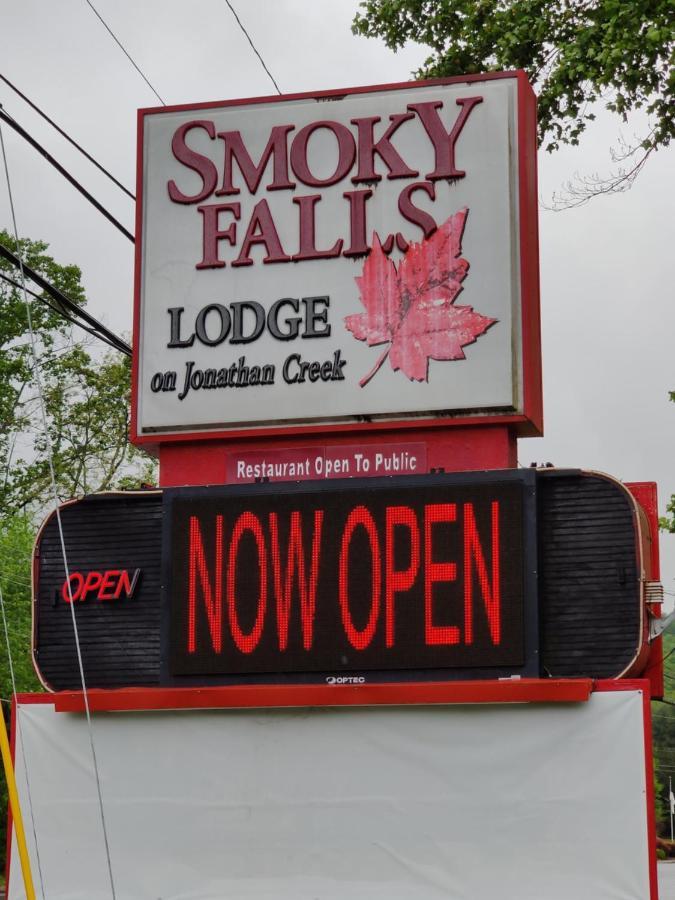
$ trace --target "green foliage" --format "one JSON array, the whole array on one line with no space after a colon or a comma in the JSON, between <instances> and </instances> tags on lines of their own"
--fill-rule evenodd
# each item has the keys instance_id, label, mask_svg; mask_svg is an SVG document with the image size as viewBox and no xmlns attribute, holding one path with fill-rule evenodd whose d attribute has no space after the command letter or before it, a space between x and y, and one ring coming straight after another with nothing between
<instances>
[{"instance_id":1,"label":"green foliage","mask_svg":"<svg viewBox=\"0 0 675 900\"><path fill-rule=\"evenodd\" d=\"M673 495L667 505L666 510L668 515L659 518L659 528L663 531L671 533L675 533L675 495Z\"/></svg>"},{"instance_id":2,"label":"green foliage","mask_svg":"<svg viewBox=\"0 0 675 900\"><path fill-rule=\"evenodd\" d=\"M667 515L659 518L659 528L663 531L671 533L675 533L675 495L672 495L669 502L666 507ZM670 402L675 402L675 392L669 392Z\"/></svg>"},{"instance_id":3,"label":"green foliage","mask_svg":"<svg viewBox=\"0 0 675 900\"><path fill-rule=\"evenodd\" d=\"M35 298L30 305L40 365L40 371L58 495L63 500L86 493L114 488L123 477L127 481L153 480L154 466L146 455L127 441L130 381L130 364L128 358L113 352L102 358L92 355L87 346L76 340L71 324ZM32 376L32 354L23 292L4 281L0 281L0 517L23 510L36 515L52 500L48 458L38 391ZM23 240L18 251L14 239L0 230L0 243L23 255L24 260L77 303L86 303L77 266L60 266L46 254L47 244ZM0 260L0 271L17 281L19 276L10 264Z\"/></svg>"},{"instance_id":4,"label":"green foliage","mask_svg":"<svg viewBox=\"0 0 675 900\"><path fill-rule=\"evenodd\" d=\"M673 779L675 793L675 633L666 633L663 637L663 646L665 673L665 685L664 698L666 703L652 702L652 727L655 775L654 779L657 826L659 833L666 837L670 837L669 798L668 791L669 776Z\"/></svg>"},{"instance_id":5,"label":"green foliage","mask_svg":"<svg viewBox=\"0 0 675 900\"><path fill-rule=\"evenodd\" d=\"M114 352L102 357L90 353L90 345L78 341L71 325L57 312L36 299L31 299L30 310L38 355L46 418L53 452L53 464L58 498L64 500L86 493L118 487L137 487L141 481L155 481L155 463L127 441L130 385L130 360ZM0 585L7 615L11 654L18 692L41 690L31 662L31 560L37 522L54 503L38 388L33 377L31 343L23 291L0 279ZM47 253L47 244L25 240L18 245L7 232L0 231L0 241L81 306L85 301L79 267L58 265ZM4 631L0 625L0 695L6 717L12 689ZM4 866L6 790L4 775L0 773L0 868ZM0 258L0 272L19 283L20 276L11 265Z\"/></svg>"},{"instance_id":6,"label":"green foliage","mask_svg":"<svg viewBox=\"0 0 675 900\"><path fill-rule=\"evenodd\" d=\"M32 523L22 515L3 519L0 525L0 588L5 607L14 675L18 692L37 691L41 689L33 668L30 654L31 636L31 560L34 537L34 529ZM0 695L6 723L9 715L9 701L12 695L12 683L4 629L0 619ZM7 793L4 773L0 768L0 860L4 858L6 843L6 823Z\"/></svg>"},{"instance_id":7,"label":"green foliage","mask_svg":"<svg viewBox=\"0 0 675 900\"><path fill-rule=\"evenodd\" d=\"M424 78L468 74L496 70L524 69L538 92L539 142L550 152L565 144L577 144L588 122L595 117L591 106L598 100L625 122L632 111L643 108L650 116L651 128L622 158L641 152L641 162L654 149L668 144L675 132L675 77L673 70L675 31L672 0L588 0L579 3L568 0L365 0L351 27L355 34L383 39L386 45L395 51L411 40L430 48L432 52L415 76Z\"/></svg>"}]
</instances>

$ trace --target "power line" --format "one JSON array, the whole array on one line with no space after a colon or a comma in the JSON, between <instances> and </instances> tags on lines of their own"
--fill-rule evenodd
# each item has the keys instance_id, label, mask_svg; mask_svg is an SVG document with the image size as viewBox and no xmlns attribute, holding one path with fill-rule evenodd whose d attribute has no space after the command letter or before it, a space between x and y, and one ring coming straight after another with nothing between
<instances>
[{"instance_id":1,"label":"power line","mask_svg":"<svg viewBox=\"0 0 675 900\"><path fill-rule=\"evenodd\" d=\"M116 43L155 95L162 105L166 105L165 102L159 94L119 40L90 1L91 0L84 0L91 9Z\"/></svg>"},{"instance_id":2,"label":"power line","mask_svg":"<svg viewBox=\"0 0 675 900\"><path fill-rule=\"evenodd\" d=\"M246 29L240 20L235 10L229 0L225 0L237 23L247 39L248 42L258 58L265 71L273 83L279 95L283 94L282 93L275 79L271 73L257 49L253 43L251 38Z\"/></svg>"},{"instance_id":3,"label":"power line","mask_svg":"<svg viewBox=\"0 0 675 900\"><path fill-rule=\"evenodd\" d=\"M32 146L55 168L100 212L123 234L133 243L135 242L133 235L100 203L43 147L2 108L0 108L0 119L9 125Z\"/></svg>"},{"instance_id":4,"label":"power line","mask_svg":"<svg viewBox=\"0 0 675 900\"><path fill-rule=\"evenodd\" d=\"M8 79L0 73L0 79L4 82L20 97L85 157L133 200L136 199L134 194L130 191L120 182L103 166L65 131L61 128L45 113L23 93Z\"/></svg>"},{"instance_id":5,"label":"power line","mask_svg":"<svg viewBox=\"0 0 675 900\"><path fill-rule=\"evenodd\" d=\"M111 331L85 310L80 307L70 298L24 262L0 242L0 256L5 258L53 298L59 305L67 310L69 314L82 319L95 330L97 336L101 336L117 350L131 356L131 347L121 338Z\"/></svg>"},{"instance_id":6,"label":"power line","mask_svg":"<svg viewBox=\"0 0 675 900\"><path fill-rule=\"evenodd\" d=\"M90 328L69 315L63 308L54 305L46 298L42 295L36 292L26 288L26 292L39 301L43 303L55 312L70 322L86 332L102 341L114 349L120 350L120 352L127 352L92 328ZM0 273L0 278L16 288L21 290L23 285L1 272ZM130 355L130 349L128 355Z\"/></svg>"}]
</instances>

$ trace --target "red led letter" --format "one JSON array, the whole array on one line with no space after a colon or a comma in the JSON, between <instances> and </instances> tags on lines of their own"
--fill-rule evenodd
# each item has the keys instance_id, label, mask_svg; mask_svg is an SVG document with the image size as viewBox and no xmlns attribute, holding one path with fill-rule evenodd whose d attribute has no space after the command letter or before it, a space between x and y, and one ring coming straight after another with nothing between
<instances>
[{"instance_id":1,"label":"red led letter","mask_svg":"<svg viewBox=\"0 0 675 900\"><path fill-rule=\"evenodd\" d=\"M376 628L380 605L381 575L380 551L376 525L369 511L363 506L359 506L352 510L348 518L343 532L339 563L339 598L342 620L346 635L354 648L362 651L370 644ZM372 559L371 578L371 608L368 622L362 631L355 629L350 613L348 592L349 570L349 548L353 532L359 525L365 528L369 539Z\"/></svg>"},{"instance_id":2,"label":"red led letter","mask_svg":"<svg viewBox=\"0 0 675 900\"><path fill-rule=\"evenodd\" d=\"M221 653L222 643L222 561L223 519L222 515L216 515L215 574L215 591L211 585L208 567L206 562L199 520L196 516L190 516L189 539L189 547L188 618L188 653L194 653L196 649L196 636L197 574L200 581L213 649L217 653Z\"/></svg>"},{"instance_id":3,"label":"red led letter","mask_svg":"<svg viewBox=\"0 0 675 900\"><path fill-rule=\"evenodd\" d=\"M323 510L316 510L314 514L314 529L313 533L309 585L307 584L301 513L296 511L291 513L286 570L282 584L282 573L277 514L273 512L269 514L271 541L273 578L276 601L278 638L280 651L287 648L293 577L297 567L297 576L303 639L303 645L306 650L311 649L313 638L313 628L316 603L316 593L319 569Z\"/></svg>"},{"instance_id":4,"label":"red led letter","mask_svg":"<svg viewBox=\"0 0 675 900\"><path fill-rule=\"evenodd\" d=\"M465 640L468 645L473 642L473 592L472 559L474 558L492 641L496 645L500 644L501 636L500 558L499 547L499 501L494 501L491 505L492 581L491 586L488 578L485 560L477 529L474 513L473 504L469 503L464 504L464 585L465 607Z\"/></svg>"},{"instance_id":5,"label":"red led letter","mask_svg":"<svg viewBox=\"0 0 675 900\"><path fill-rule=\"evenodd\" d=\"M456 503L448 504L430 504L425 506L424 562L425 582L425 636L427 645L451 645L459 643L459 628L455 626L437 626L433 624L433 583L438 582L451 582L456 580L456 564L451 562L436 563L432 561L432 524L440 522L456 522Z\"/></svg>"},{"instance_id":6,"label":"red led letter","mask_svg":"<svg viewBox=\"0 0 675 900\"><path fill-rule=\"evenodd\" d=\"M410 507L404 506L386 507L385 577L385 604L386 646L391 648L394 644L394 596L397 592L410 590L417 576L420 560L420 542L416 514ZM404 526L409 530L411 547L409 564L407 568L399 570L394 569L394 530L396 526Z\"/></svg>"},{"instance_id":7,"label":"red led letter","mask_svg":"<svg viewBox=\"0 0 675 900\"><path fill-rule=\"evenodd\" d=\"M250 512L243 512L236 521L229 548L227 579L227 598L230 627L235 644L242 653L250 653L256 648L262 633L267 601L267 561L264 537L261 524L256 515ZM239 543L243 534L247 530L251 532L255 540L258 554L259 586L259 593L256 618L252 630L247 634L242 631L237 618L235 589L236 573L236 561Z\"/></svg>"}]
</instances>

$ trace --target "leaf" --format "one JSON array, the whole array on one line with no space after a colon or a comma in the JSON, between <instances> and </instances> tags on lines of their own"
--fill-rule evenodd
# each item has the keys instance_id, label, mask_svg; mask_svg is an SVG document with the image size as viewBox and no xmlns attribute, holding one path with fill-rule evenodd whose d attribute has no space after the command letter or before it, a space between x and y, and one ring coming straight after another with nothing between
<instances>
[{"instance_id":1,"label":"leaf","mask_svg":"<svg viewBox=\"0 0 675 900\"><path fill-rule=\"evenodd\" d=\"M400 301L396 269L392 261L385 255L377 235L375 233L373 247L364 265L362 275L354 279L359 287L366 312L345 317L346 326L358 340L366 340L370 347L391 340L394 332L399 323L399 311Z\"/></svg>"},{"instance_id":2,"label":"leaf","mask_svg":"<svg viewBox=\"0 0 675 900\"><path fill-rule=\"evenodd\" d=\"M458 257L461 252L461 240L468 211L464 208L451 217L427 239L415 244L411 244L399 268L399 274L402 290L414 297L422 291L429 292L448 297L452 301L461 289L461 283L469 268L467 261Z\"/></svg>"},{"instance_id":3,"label":"leaf","mask_svg":"<svg viewBox=\"0 0 675 900\"><path fill-rule=\"evenodd\" d=\"M379 238L375 234L373 248L364 265L362 276L356 278L365 312L345 317L345 325L355 338L367 342L369 346L389 344L372 369L359 383L363 387L374 376L387 357L393 370L400 370L411 380L428 381L428 360L459 360L465 358L464 347L473 342L497 321L477 313L470 307L454 305L470 265L461 255L461 239L469 210L463 209L454 214L428 238L409 247L398 267L385 255Z\"/></svg>"}]
</instances>

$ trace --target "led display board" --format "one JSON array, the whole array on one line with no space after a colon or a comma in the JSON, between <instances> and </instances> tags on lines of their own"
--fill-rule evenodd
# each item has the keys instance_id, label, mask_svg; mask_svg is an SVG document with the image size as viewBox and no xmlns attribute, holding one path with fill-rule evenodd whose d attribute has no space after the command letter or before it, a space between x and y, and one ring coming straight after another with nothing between
<instances>
[{"instance_id":1,"label":"led display board","mask_svg":"<svg viewBox=\"0 0 675 900\"><path fill-rule=\"evenodd\" d=\"M69 566L67 581L56 517L52 514L39 531L34 560L33 653L38 675L49 690L77 689L81 685L69 603L74 601L87 684L96 687L269 683L331 683L507 677L526 673L540 676L610 678L643 672L648 644L649 617L644 597L647 558L638 507L624 484L598 473L547 469L297 483L291 482L94 495L60 507Z\"/></svg>"},{"instance_id":2,"label":"led display board","mask_svg":"<svg viewBox=\"0 0 675 900\"><path fill-rule=\"evenodd\" d=\"M140 110L139 121L132 439L149 443L307 428L368 427L371 420L453 420L470 413L474 424L497 415L525 433L541 431L536 162L536 102L525 72L510 72L438 80Z\"/></svg>"},{"instance_id":3,"label":"led display board","mask_svg":"<svg viewBox=\"0 0 675 900\"><path fill-rule=\"evenodd\" d=\"M169 628L169 676L229 676L307 673L399 673L408 670L451 677L471 671L497 674L536 671L536 645L528 641L527 624L536 620L534 592L526 577L526 509L533 500L533 476L431 476L405 481L359 479L330 486L215 488L166 491L167 567L166 575Z\"/></svg>"}]
</instances>

